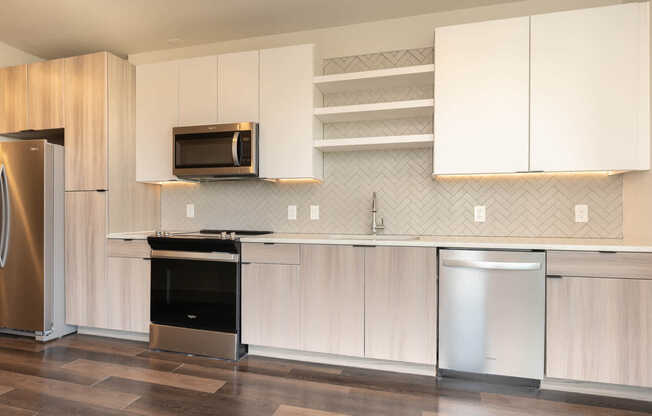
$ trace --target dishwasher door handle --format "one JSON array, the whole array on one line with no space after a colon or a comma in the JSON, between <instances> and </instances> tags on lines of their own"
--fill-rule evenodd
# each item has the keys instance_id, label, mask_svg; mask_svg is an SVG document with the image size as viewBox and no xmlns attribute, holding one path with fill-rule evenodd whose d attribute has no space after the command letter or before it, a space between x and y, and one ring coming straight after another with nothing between
<instances>
[{"instance_id":1,"label":"dishwasher door handle","mask_svg":"<svg viewBox=\"0 0 652 416\"><path fill-rule=\"evenodd\" d=\"M537 262L502 262L486 261L470 260L448 259L443 259L443 265L447 267L479 269L486 270L498 270L521 271L533 271L541 269L541 263Z\"/></svg>"}]
</instances>

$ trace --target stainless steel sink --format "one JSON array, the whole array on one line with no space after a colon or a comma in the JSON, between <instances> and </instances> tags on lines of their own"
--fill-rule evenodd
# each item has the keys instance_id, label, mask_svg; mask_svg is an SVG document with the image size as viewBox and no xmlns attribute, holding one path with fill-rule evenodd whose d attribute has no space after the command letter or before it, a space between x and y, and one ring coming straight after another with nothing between
<instances>
[{"instance_id":1,"label":"stainless steel sink","mask_svg":"<svg viewBox=\"0 0 652 416\"><path fill-rule=\"evenodd\" d=\"M417 236L401 235L350 235L338 234L328 235L328 239L341 240L365 240L388 241L410 241L417 240L420 238Z\"/></svg>"}]
</instances>

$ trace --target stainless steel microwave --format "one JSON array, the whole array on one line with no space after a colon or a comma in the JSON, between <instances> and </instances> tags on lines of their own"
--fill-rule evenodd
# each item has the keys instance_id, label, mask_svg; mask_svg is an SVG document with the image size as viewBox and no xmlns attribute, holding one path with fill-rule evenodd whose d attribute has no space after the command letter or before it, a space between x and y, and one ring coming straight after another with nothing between
<instances>
[{"instance_id":1,"label":"stainless steel microwave","mask_svg":"<svg viewBox=\"0 0 652 416\"><path fill-rule=\"evenodd\" d=\"M241 123L180 127L173 128L173 172L178 178L203 181L225 179L234 179L258 176L258 123L250 122Z\"/></svg>"}]
</instances>

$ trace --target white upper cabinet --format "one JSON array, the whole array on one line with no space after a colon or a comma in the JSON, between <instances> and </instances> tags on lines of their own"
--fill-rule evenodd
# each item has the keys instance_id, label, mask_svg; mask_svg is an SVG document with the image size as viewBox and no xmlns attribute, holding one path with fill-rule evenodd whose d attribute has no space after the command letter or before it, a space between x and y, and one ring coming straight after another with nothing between
<instances>
[{"instance_id":1,"label":"white upper cabinet","mask_svg":"<svg viewBox=\"0 0 652 416\"><path fill-rule=\"evenodd\" d=\"M214 124L218 122L218 56L210 56L188 59L179 61L179 97L178 101L179 111L179 125L197 125Z\"/></svg>"},{"instance_id":2,"label":"white upper cabinet","mask_svg":"<svg viewBox=\"0 0 652 416\"><path fill-rule=\"evenodd\" d=\"M252 121L259 122L259 50L218 55L218 95L219 117L220 123L228 123Z\"/></svg>"},{"instance_id":3,"label":"white upper cabinet","mask_svg":"<svg viewBox=\"0 0 652 416\"><path fill-rule=\"evenodd\" d=\"M434 152L434 174L508 173L528 170L529 52L529 17L507 19L443 27L435 29Z\"/></svg>"},{"instance_id":4,"label":"white upper cabinet","mask_svg":"<svg viewBox=\"0 0 652 416\"><path fill-rule=\"evenodd\" d=\"M314 148L313 137L321 138L321 123L312 115L315 98L315 90L313 86L314 66L314 45L299 45L270 49L260 50L260 176L266 178L323 179L323 156L320 151Z\"/></svg>"},{"instance_id":5,"label":"white upper cabinet","mask_svg":"<svg viewBox=\"0 0 652 416\"><path fill-rule=\"evenodd\" d=\"M178 89L179 65L178 61L141 65L136 67L136 160L136 177L139 182L157 182L177 179L172 173L172 128L177 125L179 120L178 103Z\"/></svg>"},{"instance_id":6,"label":"white upper cabinet","mask_svg":"<svg viewBox=\"0 0 652 416\"><path fill-rule=\"evenodd\" d=\"M560 171L636 170L649 169L649 43L648 2L644 2L532 16L531 36L531 170Z\"/></svg>"}]
</instances>

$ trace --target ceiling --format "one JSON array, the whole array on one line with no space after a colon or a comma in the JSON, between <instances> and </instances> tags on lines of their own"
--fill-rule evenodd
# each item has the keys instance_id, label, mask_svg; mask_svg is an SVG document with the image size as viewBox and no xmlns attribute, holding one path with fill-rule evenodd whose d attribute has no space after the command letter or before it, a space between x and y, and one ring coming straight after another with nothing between
<instances>
[{"instance_id":1,"label":"ceiling","mask_svg":"<svg viewBox=\"0 0 652 416\"><path fill-rule=\"evenodd\" d=\"M121 56L141 52L259 36L342 25L509 2L513 0L218 0L3 0L0 15L0 41L45 59L75 55L102 50L108 50Z\"/></svg>"}]
</instances>

